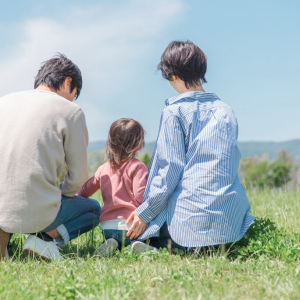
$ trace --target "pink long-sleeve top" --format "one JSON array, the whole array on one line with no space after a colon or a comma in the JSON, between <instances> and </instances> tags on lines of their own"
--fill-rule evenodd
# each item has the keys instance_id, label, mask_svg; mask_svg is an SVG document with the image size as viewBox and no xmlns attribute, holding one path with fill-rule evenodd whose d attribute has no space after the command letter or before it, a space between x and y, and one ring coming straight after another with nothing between
<instances>
[{"instance_id":1,"label":"pink long-sleeve top","mask_svg":"<svg viewBox=\"0 0 300 300\"><path fill-rule=\"evenodd\" d=\"M79 196L89 197L94 194L97 190L101 189L103 204L101 210L100 223L116 219L127 219L131 213L142 203L147 180L148 170L145 164L137 159L133 159L132 161L125 163L119 168L117 173L112 169L109 162L99 167L94 176L89 179L83 186L78 193Z\"/></svg>"}]
</instances>

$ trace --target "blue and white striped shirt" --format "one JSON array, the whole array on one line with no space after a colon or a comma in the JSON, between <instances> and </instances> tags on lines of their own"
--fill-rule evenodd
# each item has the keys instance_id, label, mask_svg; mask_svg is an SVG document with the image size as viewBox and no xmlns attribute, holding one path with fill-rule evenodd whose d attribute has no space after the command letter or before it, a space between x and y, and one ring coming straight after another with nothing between
<instances>
[{"instance_id":1,"label":"blue and white striped shirt","mask_svg":"<svg viewBox=\"0 0 300 300\"><path fill-rule=\"evenodd\" d=\"M232 242L241 239L255 218L249 215L250 207L245 191L238 177L238 170L240 155L237 145L238 126L236 118L231 108L224 103L213 93L187 92L167 100L162 114L157 142L150 165L148 180L142 205L136 209L137 213L145 222L149 223L145 231L138 239L142 240L159 235L159 231L164 222L167 221L169 232L173 240L180 245L187 247L195 247L213 245Z\"/></svg>"}]
</instances>

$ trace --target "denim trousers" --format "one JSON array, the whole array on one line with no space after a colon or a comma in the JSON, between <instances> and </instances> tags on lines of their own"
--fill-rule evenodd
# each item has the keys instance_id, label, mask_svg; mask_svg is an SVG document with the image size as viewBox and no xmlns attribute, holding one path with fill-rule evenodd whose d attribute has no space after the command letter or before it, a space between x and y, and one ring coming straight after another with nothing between
<instances>
[{"instance_id":1,"label":"denim trousers","mask_svg":"<svg viewBox=\"0 0 300 300\"><path fill-rule=\"evenodd\" d=\"M114 230L108 229L110 230L103 230L103 235L105 239L106 240L110 238L116 239L119 244L119 248L130 245L135 240L130 240L129 237L126 236L127 231L123 230Z\"/></svg>"},{"instance_id":2,"label":"denim trousers","mask_svg":"<svg viewBox=\"0 0 300 300\"><path fill-rule=\"evenodd\" d=\"M55 239L59 246L63 246L70 240L77 238L78 236L91 230L99 224L99 219L101 211L100 205L98 201L80 196L68 197L62 196L60 209L55 219L52 224L45 228L42 232L46 232L51 230L56 229L61 236L61 238Z\"/></svg>"},{"instance_id":3,"label":"denim trousers","mask_svg":"<svg viewBox=\"0 0 300 300\"><path fill-rule=\"evenodd\" d=\"M151 238L150 239L149 245L150 245L159 249L160 248L167 248L170 240L172 249L177 249L185 251L187 250L186 247L184 247L180 245L173 241L169 233L167 223L165 222L161 228L160 231L160 236Z\"/></svg>"},{"instance_id":4,"label":"denim trousers","mask_svg":"<svg viewBox=\"0 0 300 300\"><path fill-rule=\"evenodd\" d=\"M199 247L192 247L188 248L180 245L173 241L169 233L167 223L165 222L161 228L160 231L160 235L161 236L157 237L150 238L150 245L157 248L167 248L170 240L172 249L177 249L182 250L186 252L192 252L197 249L199 249L196 251L200 252L200 250L204 253L209 253L214 250L214 251L218 251L220 245L209 246Z\"/></svg>"}]
</instances>

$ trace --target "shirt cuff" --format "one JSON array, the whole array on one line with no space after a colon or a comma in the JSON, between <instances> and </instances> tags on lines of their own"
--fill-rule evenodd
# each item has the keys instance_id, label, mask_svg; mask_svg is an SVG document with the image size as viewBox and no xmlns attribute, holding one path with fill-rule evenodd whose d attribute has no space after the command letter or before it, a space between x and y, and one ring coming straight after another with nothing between
<instances>
[{"instance_id":1,"label":"shirt cuff","mask_svg":"<svg viewBox=\"0 0 300 300\"><path fill-rule=\"evenodd\" d=\"M141 219L147 223L150 223L156 216L156 215L151 209L148 203L146 202L144 202L135 210L138 215Z\"/></svg>"}]
</instances>

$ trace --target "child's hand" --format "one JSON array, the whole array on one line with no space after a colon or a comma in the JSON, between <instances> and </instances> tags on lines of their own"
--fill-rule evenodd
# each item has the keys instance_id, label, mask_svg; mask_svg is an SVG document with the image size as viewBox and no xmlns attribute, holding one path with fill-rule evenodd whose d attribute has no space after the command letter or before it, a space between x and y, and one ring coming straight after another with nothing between
<instances>
[{"instance_id":1,"label":"child's hand","mask_svg":"<svg viewBox=\"0 0 300 300\"><path fill-rule=\"evenodd\" d=\"M139 217L135 211L133 211L126 221L126 224L133 222L131 226L126 235L131 239L134 239L141 235L145 230L148 224Z\"/></svg>"}]
</instances>

